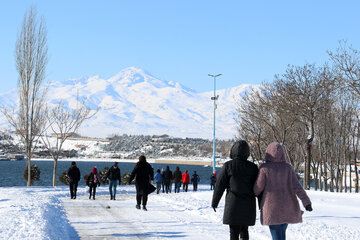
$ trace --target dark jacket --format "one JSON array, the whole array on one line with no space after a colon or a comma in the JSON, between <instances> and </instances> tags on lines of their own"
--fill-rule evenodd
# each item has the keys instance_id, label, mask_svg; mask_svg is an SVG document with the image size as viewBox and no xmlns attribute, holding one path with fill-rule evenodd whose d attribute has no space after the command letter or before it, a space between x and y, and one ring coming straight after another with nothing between
<instances>
[{"instance_id":1,"label":"dark jacket","mask_svg":"<svg viewBox=\"0 0 360 240\"><path fill-rule=\"evenodd\" d=\"M75 166L77 165L75 165L71 166L68 170L67 175L69 178L69 182L72 183L76 183L80 181L80 170Z\"/></svg>"},{"instance_id":2,"label":"dark jacket","mask_svg":"<svg viewBox=\"0 0 360 240\"><path fill-rule=\"evenodd\" d=\"M171 170L167 167L168 168L164 171L163 175L163 179L164 183L170 183L172 179L173 175Z\"/></svg>"},{"instance_id":3,"label":"dark jacket","mask_svg":"<svg viewBox=\"0 0 360 240\"><path fill-rule=\"evenodd\" d=\"M196 184L199 182L200 182L200 178L198 174L196 173L194 173L191 178L191 183Z\"/></svg>"},{"instance_id":4,"label":"dark jacket","mask_svg":"<svg viewBox=\"0 0 360 240\"><path fill-rule=\"evenodd\" d=\"M150 184L150 180L153 180L154 172L153 174L153 169L151 165L145 161L139 161L135 166L130 176L129 182L130 182L136 177L135 181L136 189L138 193L143 194L147 193Z\"/></svg>"},{"instance_id":5,"label":"dark jacket","mask_svg":"<svg viewBox=\"0 0 360 240\"><path fill-rule=\"evenodd\" d=\"M100 177L98 173L96 173L96 180L97 180L95 183L95 177L93 173L90 173L86 181L87 186L100 186Z\"/></svg>"},{"instance_id":6,"label":"dark jacket","mask_svg":"<svg viewBox=\"0 0 360 240\"><path fill-rule=\"evenodd\" d=\"M256 202L255 195L253 191L253 187L257 177L258 171L258 166L247 160L250 150L246 141L239 141L234 144L231 150L230 157L232 159L224 164L218 176L212 200L212 207L217 207L225 189L227 191L226 196L223 223L230 225L240 225L251 226L255 225L256 215Z\"/></svg>"},{"instance_id":7,"label":"dark jacket","mask_svg":"<svg viewBox=\"0 0 360 240\"><path fill-rule=\"evenodd\" d=\"M119 167L115 168L113 165L109 170L106 175L106 179L107 178L113 181L115 180L119 180L119 185L121 182L121 175Z\"/></svg>"},{"instance_id":8,"label":"dark jacket","mask_svg":"<svg viewBox=\"0 0 360 240\"><path fill-rule=\"evenodd\" d=\"M182 172L180 171L178 167L177 167L175 171L173 173L173 182L177 183L181 181L182 176Z\"/></svg>"},{"instance_id":9,"label":"dark jacket","mask_svg":"<svg viewBox=\"0 0 360 240\"><path fill-rule=\"evenodd\" d=\"M210 177L210 181L211 185L215 185L216 182L216 178L214 174L211 174Z\"/></svg>"}]
</instances>

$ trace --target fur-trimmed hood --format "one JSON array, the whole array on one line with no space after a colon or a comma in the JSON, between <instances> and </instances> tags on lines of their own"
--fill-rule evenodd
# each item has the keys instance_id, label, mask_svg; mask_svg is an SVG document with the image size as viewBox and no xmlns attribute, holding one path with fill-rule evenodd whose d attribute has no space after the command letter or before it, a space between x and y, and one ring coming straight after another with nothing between
<instances>
[{"instance_id":1,"label":"fur-trimmed hood","mask_svg":"<svg viewBox=\"0 0 360 240\"><path fill-rule=\"evenodd\" d=\"M277 142L273 142L267 147L265 155L265 161L268 162L286 162L285 153L283 146L281 144Z\"/></svg>"}]
</instances>

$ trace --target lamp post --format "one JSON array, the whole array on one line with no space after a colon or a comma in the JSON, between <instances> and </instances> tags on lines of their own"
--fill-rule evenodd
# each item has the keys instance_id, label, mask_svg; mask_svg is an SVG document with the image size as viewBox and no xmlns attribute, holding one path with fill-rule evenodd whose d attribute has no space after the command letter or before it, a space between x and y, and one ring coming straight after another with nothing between
<instances>
[{"instance_id":1,"label":"lamp post","mask_svg":"<svg viewBox=\"0 0 360 240\"><path fill-rule=\"evenodd\" d=\"M208 76L213 77L214 81L214 96L210 99L214 101L213 122L213 172L214 174L216 170L215 167L215 146L216 148L215 139L215 112L217 107L216 102L217 98L218 100L219 95L216 95L216 77L218 77L222 75L223 74L215 74L217 75L208 74Z\"/></svg>"}]
</instances>

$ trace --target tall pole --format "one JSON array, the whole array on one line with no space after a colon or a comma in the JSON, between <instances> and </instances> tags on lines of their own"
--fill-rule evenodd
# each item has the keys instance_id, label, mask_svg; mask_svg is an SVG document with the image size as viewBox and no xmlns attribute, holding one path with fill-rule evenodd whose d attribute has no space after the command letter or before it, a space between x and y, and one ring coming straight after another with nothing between
<instances>
[{"instance_id":1,"label":"tall pole","mask_svg":"<svg viewBox=\"0 0 360 240\"><path fill-rule=\"evenodd\" d=\"M215 140L216 142L215 133L215 127L216 107L217 109L216 100L217 100L219 96L217 95L216 94L216 77L218 77L222 75L223 74L215 74L217 75L208 74L208 76L213 77L214 81L214 96L210 99L214 101L213 119L213 173L215 173L216 169L215 170L216 162L216 158L215 153L216 145Z\"/></svg>"}]
</instances>

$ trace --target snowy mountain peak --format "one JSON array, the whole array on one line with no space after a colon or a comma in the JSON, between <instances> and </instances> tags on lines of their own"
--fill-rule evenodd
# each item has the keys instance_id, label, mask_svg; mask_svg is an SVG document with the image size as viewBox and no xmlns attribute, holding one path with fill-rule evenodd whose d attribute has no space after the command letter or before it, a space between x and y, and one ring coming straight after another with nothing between
<instances>
[{"instance_id":1,"label":"snowy mountain peak","mask_svg":"<svg viewBox=\"0 0 360 240\"><path fill-rule=\"evenodd\" d=\"M80 134L88 136L101 137L122 133L133 134L157 135L166 134L176 137L198 137L212 139L213 113L213 103L210 99L212 92L198 93L176 82L159 80L141 68L131 67L124 69L110 79L103 79L99 76L85 77L52 83L49 88L48 103L55 104L61 100L65 101L69 107L78 106L77 95L82 99L87 99L87 104L93 108L100 107L100 111L91 119L84 122ZM243 85L229 89L224 89L216 91L220 96L217 111L217 132L216 137L220 139L230 139L236 135L234 116L236 109L236 101L242 93L249 89L250 85ZM0 94L0 104L8 105L17 101L9 101L9 99L18 99L14 94ZM0 117L0 127L4 128L8 125L5 119Z\"/></svg>"},{"instance_id":2,"label":"snowy mountain peak","mask_svg":"<svg viewBox=\"0 0 360 240\"><path fill-rule=\"evenodd\" d=\"M140 68L134 67L129 67L124 69L114 76L107 80L112 84L117 83L131 85L139 83L146 82L153 80L155 80L160 81L144 70Z\"/></svg>"}]
</instances>

